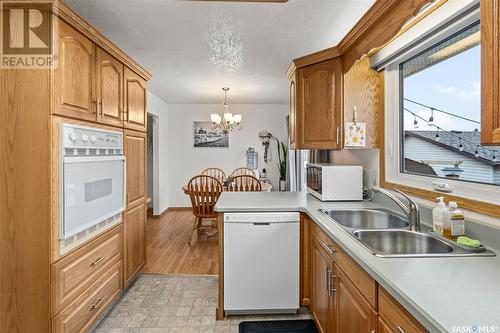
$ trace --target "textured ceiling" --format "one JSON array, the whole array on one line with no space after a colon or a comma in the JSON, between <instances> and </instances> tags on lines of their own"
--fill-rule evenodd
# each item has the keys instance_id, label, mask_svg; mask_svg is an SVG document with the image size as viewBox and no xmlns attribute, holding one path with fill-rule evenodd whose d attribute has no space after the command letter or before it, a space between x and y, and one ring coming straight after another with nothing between
<instances>
[{"instance_id":1,"label":"textured ceiling","mask_svg":"<svg viewBox=\"0 0 500 333\"><path fill-rule=\"evenodd\" d=\"M149 90L169 103L220 103L223 99L222 86L232 87L229 96L230 103L269 104L288 102L288 86L285 72L292 59L336 45L372 4L374 0L291 0L285 4L209 2L178 0L66 0L65 2L150 72L154 76L149 83Z\"/></svg>"}]
</instances>

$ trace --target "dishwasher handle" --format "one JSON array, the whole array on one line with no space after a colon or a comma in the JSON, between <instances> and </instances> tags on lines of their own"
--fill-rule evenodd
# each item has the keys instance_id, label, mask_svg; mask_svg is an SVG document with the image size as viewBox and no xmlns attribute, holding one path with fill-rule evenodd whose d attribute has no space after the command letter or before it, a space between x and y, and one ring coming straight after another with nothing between
<instances>
[{"instance_id":1,"label":"dishwasher handle","mask_svg":"<svg viewBox=\"0 0 500 333\"><path fill-rule=\"evenodd\" d=\"M256 226L270 226L271 223L269 222L253 222L252 224Z\"/></svg>"}]
</instances>

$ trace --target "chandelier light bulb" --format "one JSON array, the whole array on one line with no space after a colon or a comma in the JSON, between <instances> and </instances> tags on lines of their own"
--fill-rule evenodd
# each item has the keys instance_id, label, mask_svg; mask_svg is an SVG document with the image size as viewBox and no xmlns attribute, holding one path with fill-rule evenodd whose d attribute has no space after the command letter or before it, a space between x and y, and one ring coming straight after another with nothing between
<instances>
[{"instance_id":1,"label":"chandelier light bulb","mask_svg":"<svg viewBox=\"0 0 500 333\"><path fill-rule=\"evenodd\" d=\"M435 139L435 141L439 142L440 141L440 137L438 132L436 132Z\"/></svg>"},{"instance_id":2,"label":"chandelier light bulb","mask_svg":"<svg viewBox=\"0 0 500 333\"><path fill-rule=\"evenodd\" d=\"M459 139L459 144L458 149L461 153L462 152L464 151L464 147L460 138Z\"/></svg>"},{"instance_id":3,"label":"chandelier light bulb","mask_svg":"<svg viewBox=\"0 0 500 333\"><path fill-rule=\"evenodd\" d=\"M477 145L476 148L475 153L475 157L479 157L480 153L479 152L479 145Z\"/></svg>"},{"instance_id":4,"label":"chandelier light bulb","mask_svg":"<svg viewBox=\"0 0 500 333\"><path fill-rule=\"evenodd\" d=\"M229 90L228 86L221 89L224 91L223 111L222 116L218 114L211 114L210 116L212 124L212 131L217 129L222 130L222 132L226 134L233 130L236 126L240 131L242 128L241 124L242 118L241 114L237 114L233 115L229 110L229 106L227 97L227 93Z\"/></svg>"},{"instance_id":5,"label":"chandelier light bulb","mask_svg":"<svg viewBox=\"0 0 500 333\"><path fill-rule=\"evenodd\" d=\"M493 162L496 162L497 161L496 154L496 150L493 150L492 157Z\"/></svg>"},{"instance_id":6,"label":"chandelier light bulb","mask_svg":"<svg viewBox=\"0 0 500 333\"><path fill-rule=\"evenodd\" d=\"M414 123L414 127L416 130L419 126L418 127L418 122L415 114L414 116L414 120L413 125Z\"/></svg>"}]
</instances>

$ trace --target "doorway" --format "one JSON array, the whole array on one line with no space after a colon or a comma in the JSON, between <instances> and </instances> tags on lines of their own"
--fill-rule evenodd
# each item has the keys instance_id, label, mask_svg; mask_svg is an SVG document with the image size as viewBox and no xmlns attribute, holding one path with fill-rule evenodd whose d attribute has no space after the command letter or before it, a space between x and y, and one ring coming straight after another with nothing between
<instances>
[{"instance_id":1,"label":"doorway","mask_svg":"<svg viewBox=\"0 0 500 333\"><path fill-rule=\"evenodd\" d=\"M147 116L147 196L152 199L148 204L148 211L152 213L152 215L158 215L159 205L158 195L159 191L158 172L158 116L148 113Z\"/></svg>"}]
</instances>

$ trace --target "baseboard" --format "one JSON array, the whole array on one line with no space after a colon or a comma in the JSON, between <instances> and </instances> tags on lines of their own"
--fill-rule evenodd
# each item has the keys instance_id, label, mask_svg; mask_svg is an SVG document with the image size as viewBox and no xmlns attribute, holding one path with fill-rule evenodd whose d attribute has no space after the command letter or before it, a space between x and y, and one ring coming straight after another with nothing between
<instances>
[{"instance_id":1,"label":"baseboard","mask_svg":"<svg viewBox=\"0 0 500 333\"><path fill-rule=\"evenodd\" d=\"M152 208L148 208L147 212L149 217L154 217L156 218L164 216L166 213L176 211L191 211L192 209L192 207L170 207L166 209L158 215L155 215Z\"/></svg>"},{"instance_id":2,"label":"baseboard","mask_svg":"<svg viewBox=\"0 0 500 333\"><path fill-rule=\"evenodd\" d=\"M169 211L191 211L192 209L192 207L170 207L166 210Z\"/></svg>"}]
</instances>

